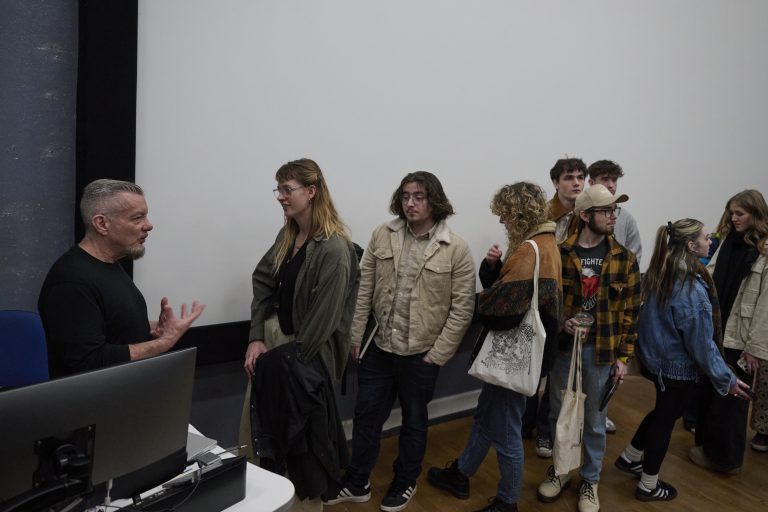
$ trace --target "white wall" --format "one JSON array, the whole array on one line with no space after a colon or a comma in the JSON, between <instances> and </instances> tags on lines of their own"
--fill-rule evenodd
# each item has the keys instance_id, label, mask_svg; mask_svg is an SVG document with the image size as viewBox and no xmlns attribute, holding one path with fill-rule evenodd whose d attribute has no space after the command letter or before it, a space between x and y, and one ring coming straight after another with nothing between
<instances>
[{"instance_id":1,"label":"white wall","mask_svg":"<svg viewBox=\"0 0 768 512\"><path fill-rule=\"evenodd\" d=\"M478 263L490 243L504 241L503 230L488 210L489 199L502 184L531 179L552 192L548 172L558 157L579 156L588 163L608 157L623 165L626 175L619 184L642 231L646 266L656 226L689 215L714 226L729 195L748 187L768 192L764 148L768 126L767 92L768 2L713 0L580 1L332 0L144 0L139 3L139 47L136 181L146 189L154 228L146 255L135 267L135 279L154 312L162 294L174 303L199 298L209 305L201 324L249 319L250 272L272 242L283 218L272 193L276 168L288 160L309 156L321 164L340 212L360 245L366 245L373 227L388 219L388 198L406 172L429 169L440 178L457 211L450 224L470 242Z\"/></svg>"}]
</instances>

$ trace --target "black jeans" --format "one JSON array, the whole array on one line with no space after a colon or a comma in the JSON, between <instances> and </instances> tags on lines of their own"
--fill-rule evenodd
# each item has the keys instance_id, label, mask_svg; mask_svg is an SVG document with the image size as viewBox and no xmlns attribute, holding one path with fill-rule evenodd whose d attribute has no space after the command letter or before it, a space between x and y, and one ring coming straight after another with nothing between
<instances>
[{"instance_id":1,"label":"black jeans","mask_svg":"<svg viewBox=\"0 0 768 512\"><path fill-rule=\"evenodd\" d=\"M676 420L682 415L685 409L690 390L694 388L694 381L687 381L668 379L663 380L665 389L662 391L657 377L652 375L642 368L642 374L654 383L656 391L656 399L654 409L648 413L639 426L631 442L632 446L640 450L644 450L643 465L644 473L650 475L658 475L662 463L668 449L671 436Z\"/></svg>"},{"instance_id":2,"label":"black jeans","mask_svg":"<svg viewBox=\"0 0 768 512\"><path fill-rule=\"evenodd\" d=\"M399 436L399 452L393 466L396 481L413 485L421 472L421 464L426 451L428 422L427 404L431 401L440 367L423 361L424 354L402 356L386 352L372 343L360 363L358 370L358 390L353 423L352 456L346 475L353 485L361 487L365 485L378 457L382 427L389 415L396 398L399 398L402 414L402 425Z\"/></svg>"}]
</instances>

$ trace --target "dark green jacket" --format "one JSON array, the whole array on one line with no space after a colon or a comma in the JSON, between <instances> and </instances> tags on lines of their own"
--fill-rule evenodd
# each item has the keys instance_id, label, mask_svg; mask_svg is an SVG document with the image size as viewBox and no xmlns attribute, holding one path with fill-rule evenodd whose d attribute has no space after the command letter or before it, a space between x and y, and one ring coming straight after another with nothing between
<instances>
[{"instance_id":1,"label":"dark green jacket","mask_svg":"<svg viewBox=\"0 0 768 512\"><path fill-rule=\"evenodd\" d=\"M326 239L319 236L307 241L306 257L298 276L294 295L292 318L297 342L301 343L302 356L308 361L319 353L332 378L339 379L343 372L350 348L350 329L359 282L359 266L352 242L337 236ZM276 277L273 272L274 255L282 230L274 243L258 264L252 275L253 291L251 314L250 340L264 340L264 321L274 313L274 296L277 286Z\"/></svg>"}]
</instances>

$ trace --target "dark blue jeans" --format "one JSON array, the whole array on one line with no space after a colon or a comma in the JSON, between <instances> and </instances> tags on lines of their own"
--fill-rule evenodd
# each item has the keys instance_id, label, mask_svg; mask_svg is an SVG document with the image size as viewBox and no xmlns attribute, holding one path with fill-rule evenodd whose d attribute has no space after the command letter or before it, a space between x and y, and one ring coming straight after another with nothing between
<instances>
[{"instance_id":1,"label":"dark blue jeans","mask_svg":"<svg viewBox=\"0 0 768 512\"><path fill-rule=\"evenodd\" d=\"M358 370L358 390L353 424L352 454L346 477L356 486L365 486L375 465L379 452L382 427L389 416L395 399L399 398L402 414L402 425L399 436L399 449L398 456L393 465L395 479L404 483L413 484L419 476L427 442L428 416L427 405L431 401L440 366L422 361L424 354L402 356L384 352L373 342L363 357Z\"/></svg>"}]
</instances>

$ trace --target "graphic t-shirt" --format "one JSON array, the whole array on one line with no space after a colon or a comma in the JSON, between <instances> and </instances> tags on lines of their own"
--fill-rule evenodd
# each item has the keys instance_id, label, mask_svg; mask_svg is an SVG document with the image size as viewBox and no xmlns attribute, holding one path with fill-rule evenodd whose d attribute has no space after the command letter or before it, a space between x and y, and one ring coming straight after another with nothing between
<instances>
[{"instance_id":1,"label":"graphic t-shirt","mask_svg":"<svg viewBox=\"0 0 768 512\"><path fill-rule=\"evenodd\" d=\"M608 245L606 239L603 242L592 248L586 248L576 245L574 249L581 262L582 273L581 277L582 285L582 310L594 316L599 293L601 269L608 249ZM594 339L595 325L593 322L589 335L590 341Z\"/></svg>"}]
</instances>

